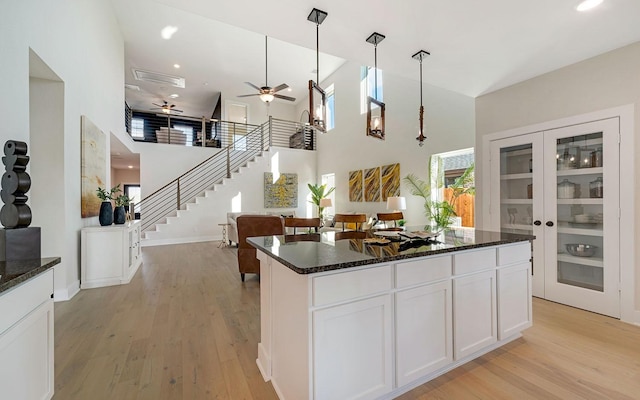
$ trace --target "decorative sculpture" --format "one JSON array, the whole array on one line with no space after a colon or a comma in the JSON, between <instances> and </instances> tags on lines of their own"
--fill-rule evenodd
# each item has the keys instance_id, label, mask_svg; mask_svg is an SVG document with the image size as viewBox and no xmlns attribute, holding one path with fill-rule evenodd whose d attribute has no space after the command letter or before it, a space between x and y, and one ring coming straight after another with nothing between
<instances>
[{"instance_id":1,"label":"decorative sculpture","mask_svg":"<svg viewBox=\"0 0 640 400\"><path fill-rule=\"evenodd\" d=\"M0 197L4 203L0 211L0 221L5 229L0 230L0 261L11 261L35 259L39 259L41 254L40 248L41 240L40 227L29 227L32 220L31 208L26 204L28 198L27 193L31 186L31 179L26 169L30 159L27 153L28 147L25 142L10 140L4 144L4 156L2 160L6 170L1 179Z\"/></svg>"}]
</instances>

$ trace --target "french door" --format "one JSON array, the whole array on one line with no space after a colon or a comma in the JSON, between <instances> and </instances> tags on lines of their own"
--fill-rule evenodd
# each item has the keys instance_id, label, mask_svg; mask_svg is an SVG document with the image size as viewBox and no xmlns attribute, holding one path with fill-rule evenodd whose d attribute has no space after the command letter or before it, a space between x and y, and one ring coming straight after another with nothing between
<instances>
[{"instance_id":1,"label":"french door","mask_svg":"<svg viewBox=\"0 0 640 400\"><path fill-rule=\"evenodd\" d=\"M619 239L620 211L619 187L620 183L619 152L619 123L617 118L613 118L492 141L491 147L491 218L494 229L530 233L536 236L533 246L533 295L615 317L620 317L619 281L620 265Z\"/></svg>"}]
</instances>

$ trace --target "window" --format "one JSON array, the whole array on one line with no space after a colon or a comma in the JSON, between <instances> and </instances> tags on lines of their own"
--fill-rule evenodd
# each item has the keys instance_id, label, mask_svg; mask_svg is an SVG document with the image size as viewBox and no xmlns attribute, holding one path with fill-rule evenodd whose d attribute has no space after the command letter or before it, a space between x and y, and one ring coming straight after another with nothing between
<instances>
[{"instance_id":1,"label":"window","mask_svg":"<svg viewBox=\"0 0 640 400\"><path fill-rule=\"evenodd\" d=\"M131 136L135 138L144 138L144 119L138 118L132 118L132 123Z\"/></svg>"},{"instance_id":2,"label":"window","mask_svg":"<svg viewBox=\"0 0 640 400\"><path fill-rule=\"evenodd\" d=\"M458 178L463 175L468 168L474 165L474 148L469 148L445 153L435 154L431 157L430 168L431 174L430 178L432 190L437 200L444 200L451 201L454 190L451 186L455 183ZM454 205L457 216L459 225L467 227L474 227L475 194L463 194L455 199ZM470 181L465 182L464 187L472 187L475 185L472 172Z\"/></svg>"},{"instance_id":3,"label":"window","mask_svg":"<svg viewBox=\"0 0 640 400\"><path fill-rule=\"evenodd\" d=\"M329 174L323 174L321 178L322 184L326 185L327 190L335 186L335 176L334 172ZM326 207L324 210L324 216L329 217L335 215L335 205L336 207L335 198L335 189L327 198L331 199L332 203L332 207Z\"/></svg>"},{"instance_id":4,"label":"window","mask_svg":"<svg viewBox=\"0 0 640 400\"><path fill-rule=\"evenodd\" d=\"M327 128L327 132L335 127L335 105L334 88L333 84L328 87L326 91L326 106Z\"/></svg>"},{"instance_id":5,"label":"window","mask_svg":"<svg viewBox=\"0 0 640 400\"><path fill-rule=\"evenodd\" d=\"M188 126L184 125L174 125L174 129L177 129L182 131L185 136L186 136L185 141L186 146L192 146L193 144L193 127Z\"/></svg>"},{"instance_id":6,"label":"window","mask_svg":"<svg viewBox=\"0 0 640 400\"><path fill-rule=\"evenodd\" d=\"M377 68L377 98L376 95L376 77L373 71L376 70L372 67L363 66L361 69L361 81L360 85L361 91L361 114L367 113L367 97L373 97L383 103L383 86L382 71ZM377 104L371 107L378 108Z\"/></svg>"}]
</instances>

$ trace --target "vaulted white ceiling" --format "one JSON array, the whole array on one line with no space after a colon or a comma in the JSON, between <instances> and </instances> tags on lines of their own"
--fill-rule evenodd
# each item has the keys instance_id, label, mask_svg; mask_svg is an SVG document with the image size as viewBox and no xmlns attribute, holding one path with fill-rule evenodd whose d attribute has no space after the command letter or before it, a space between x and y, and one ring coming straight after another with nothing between
<instances>
[{"instance_id":1,"label":"vaulted white ceiling","mask_svg":"<svg viewBox=\"0 0 640 400\"><path fill-rule=\"evenodd\" d=\"M187 115L210 116L217 91L226 99L253 91L242 82L249 81L259 86L264 85L264 35L269 35L269 86L286 82L293 90L283 94L300 98L306 93L307 80L314 79L316 38L315 25L305 19L314 6L329 13L320 28L321 80L347 60L369 65L373 64L373 47L364 41L374 30L387 36L378 47L378 66L386 72L418 80L418 63L410 56L421 48L432 53L424 62L424 82L475 97L640 40L640 0L605 0L600 7L585 13L575 11L579 0L455 0L286 0L270 1L248 0L112 0L125 40L126 82L141 86L141 92L126 91L126 98L134 108L147 109L174 92L181 96L173 101ZM186 89L176 89L134 81L131 72L132 67L186 77ZM170 41L162 39L159 32L167 25L177 26L178 30ZM174 63L181 64L181 69L174 69Z\"/></svg>"}]
</instances>

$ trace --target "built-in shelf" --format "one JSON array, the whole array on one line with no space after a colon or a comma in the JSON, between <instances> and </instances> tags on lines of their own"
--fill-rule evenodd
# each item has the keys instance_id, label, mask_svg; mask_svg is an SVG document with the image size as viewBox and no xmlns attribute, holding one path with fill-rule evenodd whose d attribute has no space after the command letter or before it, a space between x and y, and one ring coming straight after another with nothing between
<instances>
[{"instance_id":1,"label":"built-in shelf","mask_svg":"<svg viewBox=\"0 0 640 400\"><path fill-rule=\"evenodd\" d=\"M533 227L531 225L521 224L502 224L501 227L503 229L509 229L525 231L529 231L529 232L533 231Z\"/></svg>"},{"instance_id":2,"label":"built-in shelf","mask_svg":"<svg viewBox=\"0 0 640 400\"><path fill-rule=\"evenodd\" d=\"M596 236L603 237L603 231L601 227L599 229L579 228L568 227L559 225L557 229L558 233L566 234L570 234L590 236Z\"/></svg>"},{"instance_id":3,"label":"built-in shelf","mask_svg":"<svg viewBox=\"0 0 640 400\"><path fill-rule=\"evenodd\" d=\"M577 198L573 199L557 199L557 204L562 205L602 205L603 203L603 199L601 198Z\"/></svg>"},{"instance_id":4,"label":"built-in shelf","mask_svg":"<svg viewBox=\"0 0 640 400\"><path fill-rule=\"evenodd\" d=\"M501 199L501 204L533 204L533 199Z\"/></svg>"},{"instance_id":5,"label":"built-in shelf","mask_svg":"<svg viewBox=\"0 0 640 400\"><path fill-rule=\"evenodd\" d=\"M506 180L527 179L532 179L533 175L534 174L530 172L528 173L507 174L501 175L501 180Z\"/></svg>"},{"instance_id":6,"label":"built-in shelf","mask_svg":"<svg viewBox=\"0 0 640 400\"><path fill-rule=\"evenodd\" d=\"M558 261L566 262L576 264L602 268L603 266L603 259L596 257L579 257L564 253L560 253L556 255Z\"/></svg>"},{"instance_id":7,"label":"built-in shelf","mask_svg":"<svg viewBox=\"0 0 640 400\"><path fill-rule=\"evenodd\" d=\"M603 175L603 167L593 167L591 168L584 168L566 169L557 171L557 176L567 176L588 175Z\"/></svg>"}]
</instances>

